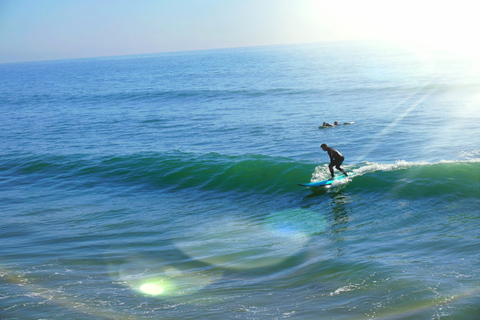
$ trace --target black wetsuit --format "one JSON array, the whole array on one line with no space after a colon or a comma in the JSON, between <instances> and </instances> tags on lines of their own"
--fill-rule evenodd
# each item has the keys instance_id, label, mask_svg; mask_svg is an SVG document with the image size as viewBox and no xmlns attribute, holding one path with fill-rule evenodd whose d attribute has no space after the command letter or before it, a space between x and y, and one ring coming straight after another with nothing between
<instances>
[{"instance_id":1,"label":"black wetsuit","mask_svg":"<svg viewBox=\"0 0 480 320\"><path fill-rule=\"evenodd\" d=\"M344 162L344 157L340 152L335 149L331 147L327 147L326 150L327 151L330 158L330 161L329 168L332 178L334 177L334 172L333 167L340 171L346 175L348 174L339 166Z\"/></svg>"}]
</instances>

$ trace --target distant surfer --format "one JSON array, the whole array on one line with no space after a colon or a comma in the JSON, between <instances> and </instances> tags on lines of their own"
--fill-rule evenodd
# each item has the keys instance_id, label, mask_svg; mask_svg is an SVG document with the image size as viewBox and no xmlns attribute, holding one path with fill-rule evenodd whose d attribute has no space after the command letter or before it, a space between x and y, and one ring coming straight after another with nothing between
<instances>
[{"instance_id":1,"label":"distant surfer","mask_svg":"<svg viewBox=\"0 0 480 320\"><path fill-rule=\"evenodd\" d=\"M321 148L325 151L327 151L330 158L330 160L329 169L331 174L331 178L330 180L334 179L334 172L333 167L340 171L346 176L348 176L347 174L340 166L343 162L344 161L344 157L340 152L335 149L331 147L328 147L325 143L321 145Z\"/></svg>"},{"instance_id":2,"label":"distant surfer","mask_svg":"<svg viewBox=\"0 0 480 320\"><path fill-rule=\"evenodd\" d=\"M342 125L342 124L338 122L339 121L335 121L334 124L329 123L325 122L324 121L322 126L319 126L319 129L321 129L333 127L337 126ZM351 124L356 123L352 121L353 122L347 122L343 123L343 125L348 125Z\"/></svg>"}]
</instances>

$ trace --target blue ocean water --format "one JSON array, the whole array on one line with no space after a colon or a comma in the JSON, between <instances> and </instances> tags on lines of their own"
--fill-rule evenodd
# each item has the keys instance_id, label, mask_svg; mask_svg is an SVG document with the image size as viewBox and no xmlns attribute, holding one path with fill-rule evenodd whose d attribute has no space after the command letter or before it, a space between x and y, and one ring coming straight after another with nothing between
<instances>
[{"instance_id":1,"label":"blue ocean water","mask_svg":"<svg viewBox=\"0 0 480 320\"><path fill-rule=\"evenodd\" d=\"M365 41L263 47L7 64L0 64L1 151L0 164L0 319L478 319L480 315L480 146L480 60L465 55ZM319 148L324 142L346 155L343 167L352 177L328 188L303 188L296 184L328 178L328 155ZM325 122L341 124L331 128L319 128Z\"/></svg>"}]
</instances>

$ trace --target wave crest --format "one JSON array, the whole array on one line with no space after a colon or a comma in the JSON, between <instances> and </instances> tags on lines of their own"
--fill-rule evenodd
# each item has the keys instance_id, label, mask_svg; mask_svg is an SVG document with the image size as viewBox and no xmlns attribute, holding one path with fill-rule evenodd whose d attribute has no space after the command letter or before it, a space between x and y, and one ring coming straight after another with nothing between
<instances>
[{"instance_id":1,"label":"wave crest","mask_svg":"<svg viewBox=\"0 0 480 320\"><path fill-rule=\"evenodd\" d=\"M258 155L229 156L215 153L197 154L174 151L176 152L138 154L93 158L85 158L81 156L30 156L19 159L4 160L0 165L0 173L9 184L12 180L27 181L34 183L57 183L61 186L68 185L72 186L111 183L142 188L146 187L167 190L174 189L198 189L219 192L234 192L274 194L303 192L296 184L326 179L330 176L327 163L317 166L287 158ZM399 194L411 196L416 194L420 196L457 195L464 197L478 197L480 178L480 161L475 160L467 161L442 161L435 163L399 161L392 164L386 164L370 162L342 166L351 176L348 184L342 184L355 193L374 192L386 192L390 190L403 190Z\"/></svg>"}]
</instances>

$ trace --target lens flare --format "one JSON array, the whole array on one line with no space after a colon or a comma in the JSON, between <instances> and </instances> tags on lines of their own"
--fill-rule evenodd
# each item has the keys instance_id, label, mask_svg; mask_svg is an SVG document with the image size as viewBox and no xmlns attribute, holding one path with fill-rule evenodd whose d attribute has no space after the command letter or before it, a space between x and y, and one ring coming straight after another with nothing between
<instances>
[{"instance_id":1,"label":"lens flare","mask_svg":"<svg viewBox=\"0 0 480 320\"><path fill-rule=\"evenodd\" d=\"M158 295L163 293L164 291L164 289L162 285L158 283L149 283L151 282L141 285L139 289L144 293L151 295Z\"/></svg>"},{"instance_id":2,"label":"lens flare","mask_svg":"<svg viewBox=\"0 0 480 320\"><path fill-rule=\"evenodd\" d=\"M205 269L200 271L196 268L186 263L174 266L170 263L141 256L134 256L120 262L109 264L110 273L113 278L119 281L119 283L143 294L165 298L177 297L196 293L215 281L222 276L221 271L212 271Z\"/></svg>"},{"instance_id":3,"label":"lens flare","mask_svg":"<svg viewBox=\"0 0 480 320\"><path fill-rule=\"evenodd\" d=\"M303 208L297 208L293 209L289 209L271 213L265 220L265 226L274 233L279 234L290 239L308 239L308 238L323 232L327 226L327 221L321 213Z\"/></svg>"},{"instance_id":4,"label":"lens flare","mask_svg":"<svg viewBox=\"0 0 480 320\"><path fill-rule=\"evenodd\" d=\"M194 259L224 268L242 270L268 267L279 264L303 250L311 235L324 230L326 226L325 220L317 213L302 209L289 210L277 212L270 215L261 223L230 217L199 225L189 232L190 236L176 242L177 247L186 254Z\"/></svg>"},{"instance_id":5,"label":"lens flare","mask_svg":"<svg viewBox=\"0 0 480 320\"><path fill-rule=\"evenodd\" d=\"M190 236L176 242L177 247L186 254L194 259L213 265L228 269L234 269L243 270L261 268L277 264L288 258L291 254L291 250L286 250L286 248L299 245L295 242L288 242L286 238L279 234L275 235L261 225L248 221L240 220L233 218L224 218L224 219L205 224L198 227L192 232Z\"/></svg>"}]
</instances>

